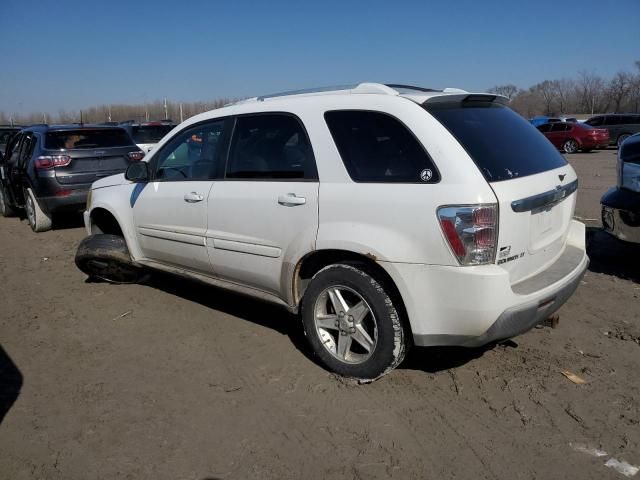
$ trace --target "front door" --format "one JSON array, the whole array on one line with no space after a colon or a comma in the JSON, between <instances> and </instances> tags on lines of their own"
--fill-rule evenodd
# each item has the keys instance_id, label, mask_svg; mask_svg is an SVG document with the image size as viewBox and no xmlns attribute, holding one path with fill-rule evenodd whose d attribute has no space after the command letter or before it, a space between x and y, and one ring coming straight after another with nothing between
<instances>
[{"instance_id":1,"label":"front door","mask_svg":"<svg viewBox=\"0 0 640 480\"><path fill-rule=\"evenodd\" d=\"M214 120L189 127L178 134L155 153L150 160L151 180L148 184L138 184L131 198L137 236L144 258L196 271L212 273L205 237L207 226L207 206L214 179L222 166L221 155L223 151L225 120Z\"/></svg>"},{"instance_id":2,"label":"front door","mask_svg":"<svg viewBox=\"0 0 640 480\"><path fill-rule=\"evenodd\" d=\"M210 195L207 234L209 251L216 274L222 278L264 290L286 299L288 281L301 254L314 249L318 225L318 180L315 162L309 140L301 123L296 117L285 114L261 114L237 117L224 181L217 181Z\"/></svg>"}]
</instances>

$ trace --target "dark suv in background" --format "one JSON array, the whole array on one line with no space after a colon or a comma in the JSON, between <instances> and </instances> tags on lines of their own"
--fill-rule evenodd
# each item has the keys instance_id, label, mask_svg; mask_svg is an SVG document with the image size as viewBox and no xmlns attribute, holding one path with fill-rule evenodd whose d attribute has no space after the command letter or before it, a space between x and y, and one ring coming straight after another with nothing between
<instances>
[{"instance_id":1,"label":"dark suv in background","mask_svg":"<svg viewBox=\"0 0 640 480\"><path fill-rule=\"evenodd\" d=\"M0 163L0 213L4 216L11 216L17 208L25 208L30 227L37 232L45 231L51 228L52 216L59 213L81 211L85 208L87 195L92 182L100 178L123 172L133 162L142 160L144 154L135 144L124 128L109 126L73 125L50 126L46 125L36 125L24 128L13 136Z\"/></svg>"},{"instance_id":2,"label":"dark suv in background","mask_svg":"<svg viewBox=\"0 0 640 480\"><path fill-rule=\"evenodd\" d=\"M640 132L640 114L607 114L605 115L599 115L589 118L585 123L593 127L604 128L609 131L610 144L619 147L625 139L634 134Z\"/></svg>"}]
</instances>

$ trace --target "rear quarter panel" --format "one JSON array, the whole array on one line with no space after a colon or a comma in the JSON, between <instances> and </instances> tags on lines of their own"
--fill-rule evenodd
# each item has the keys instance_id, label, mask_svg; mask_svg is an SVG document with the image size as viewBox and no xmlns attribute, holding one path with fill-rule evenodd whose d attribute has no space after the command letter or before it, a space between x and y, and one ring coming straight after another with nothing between
<instances>
[{"instance_id":1,"label":"rear quarter panel","mask_svg":"<svg viewBox=\"0 0 640 480\"><path fill-rule=\"evenodd\" d=\"M333 105L307 113L303 117L311 138L318 165L320 180L319 203L319 228L316 246L317 250L330 249L343 249L369 256L379 261L450 265L458 265L441 231L437 216L437 208L444 205L459 204L496 203L495 195L467 153L443 126L421 107L408 99L375 95L352 95L335 100ZM441 175L440 183L356 183L350 178L324 119L325 111L342 109L377 110L394 116L409 128L432 158Z\"/></svg>"}]
</instances>

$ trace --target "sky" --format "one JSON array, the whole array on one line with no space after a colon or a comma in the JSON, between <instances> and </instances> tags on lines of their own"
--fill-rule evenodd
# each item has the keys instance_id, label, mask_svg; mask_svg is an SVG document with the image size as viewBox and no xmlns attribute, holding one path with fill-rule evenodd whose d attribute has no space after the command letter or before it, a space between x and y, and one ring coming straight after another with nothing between
<instances>
[{"instance_id":1,"label":"sky","mask_svg":"<svg viewBox=\"0 0 640 480\"><path fill-rule=\"evenodd\" d=\"M15 113L72 111L103 104L151 102L165 97L176 102L247 97L287 90L370 81L411 84L434 88L455 87L477 91L508 82L524 88L546 79L573 78L581 69L608 77L621 70L633 71L635 61L640 59L640 0L527 0L366 1L326 0L313 2L274 0L261 2L185 0L142 0L72 1L0 0L0 111Z\"/></svg>"}]
</instances>

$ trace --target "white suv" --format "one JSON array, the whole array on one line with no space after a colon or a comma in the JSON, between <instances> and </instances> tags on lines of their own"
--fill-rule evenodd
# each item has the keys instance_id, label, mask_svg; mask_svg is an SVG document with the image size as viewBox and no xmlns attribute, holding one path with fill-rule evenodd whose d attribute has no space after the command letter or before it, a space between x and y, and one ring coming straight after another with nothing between
<instances>
[{"instance_id":1,"label":"white suv","mask_svg":"<svg viewBox=\"0 0 640 480\"><path fill-rule=\"evenodd\" d=\"M291 92L255 98L195 116L172 130L144 160L131 166L126 174L95 181L84 216L89 237L80 245L75 262L85 273L111 281L137 281L147 268L163 270L272 301L300 314L311 348L328 368L342 375L373 380L399 364L410 344L475 346L520 335L545 319L570 297L587 267L584 225L572 219L576 198L577 179L574 170L538 130L506 106L506 98L490 94L473 94L457 89L433 90L407 86L365 83L350 87Z\"/></svg>"}]
</instances>

